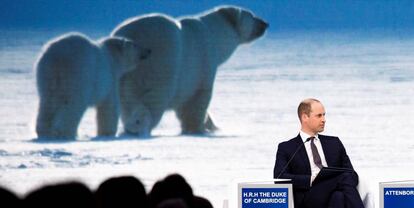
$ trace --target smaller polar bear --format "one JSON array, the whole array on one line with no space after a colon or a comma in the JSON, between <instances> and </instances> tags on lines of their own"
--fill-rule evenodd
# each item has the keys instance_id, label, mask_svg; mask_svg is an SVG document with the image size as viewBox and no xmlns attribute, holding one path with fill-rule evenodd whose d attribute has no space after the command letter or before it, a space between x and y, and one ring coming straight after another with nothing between
<instances>
[{"instance_id":1,"label":"smaller polar bear","mask_svg":"<svg viewBox=\"0 0 414 208\"><path fill-rule=\"evenodd\" d=\"M138 67L140 61L148 56L150 51L139 47L133 42L124 38L118 38L112 37L103 39L97 42L93 42L87 37L78 33L70 33L50 41L43 49L43 51L35 65L35 69L37 74L37 87L40 100L36 124L36 132L39 138L75 138L77 134L77 129L81 119L86 109L90 106L96 106L97 110L97 132L98 136L112 136L116 134L119 117L119 80L123 74Z\"/></svg>"},{"instance_id":2,"label":"smaller polar bear","mask_svg":"<svg viewBox=\"0 0 414 208\"><path fill-rule=\"evenodd\" d=\"M161 14L153 14L135 17L125 21L115 28L111 35L131 39L141 46L152 50L151 57L143 61L137 70L132 71L122 77L120 82L121 110L121 117L126 132L143 136L149 136L151 131L159 122L165 110L174 110L181 123L182 134L199 134L211 132L217 129L207 110L212 97L215 77L218 67L229 59L239 45L252 42L262 36L269 25L265 21L255 15L250 11L236 6L222 6L196 16L176 18Z\"/></svg>"}]
</instances>

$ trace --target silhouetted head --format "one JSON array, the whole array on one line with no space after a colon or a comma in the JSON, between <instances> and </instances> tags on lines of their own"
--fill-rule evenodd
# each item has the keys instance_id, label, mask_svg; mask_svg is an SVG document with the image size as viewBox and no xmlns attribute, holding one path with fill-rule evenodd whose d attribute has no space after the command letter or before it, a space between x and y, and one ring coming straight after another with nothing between
<instances>
[{"instance_id":1,"label":"silhouetted head","mask_svg":"<svg viewBox=\"0 0 414 208\"><path fill-rule=\"evenodd\" d=\"M31 192L25 197L24 202L25 207L57 208L55 207L64 208L88 208L95 207L95 203L93 195L91 191L84 184L77 182L69 182L65 183L51 185L47 185L35 190Z\"/></svg>"},{"instance_id":2,"label":"silhouetted head","mask_svg":"<svg viewBox=\"0 0 414 208\"><path fill-rule=\"evenodd\" d=\"M193 192L191 187L181 175L177 174L173 174L168 176L163 180L156 182L153 187L149 195L151 207L155 207L162 202L169 199L182 199L186 203L188 207L193 207Z\"/></svg>"},{"instance_id":3,"label":"silhouetted head","mask_svg":"<svg viewBox=\"0 0 414 208\"><path fill-rule=\"evenodd\" d=\"M114 177L109 179L105 181L100 185L95 193L95 197L97 202L98 208L147 208L147 197L145 189L143 184L136 178L132 176L122 176L120 177Z\"/></svg>"}]
</instances>

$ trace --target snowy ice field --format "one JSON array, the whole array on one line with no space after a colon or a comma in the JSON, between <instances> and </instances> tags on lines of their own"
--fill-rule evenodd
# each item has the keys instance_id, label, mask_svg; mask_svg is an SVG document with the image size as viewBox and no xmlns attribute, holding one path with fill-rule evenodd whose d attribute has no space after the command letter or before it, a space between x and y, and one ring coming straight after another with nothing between
<instances>
[{"instance_id":1,"label":"snowy ice field","mask_svg":"<svg viewBox=\"0 0 414 208\"><path fill-rule=\"evenodd\" d=\"M153 133L154 137L150 139L126 138L95 138L94 110L89 110L80 124L79 140L70 142L34 142L34 123L38 100L35 84L35 75L32 66L42 45L48 40L65 31L15 31L5 30L0 37L0 183L22 195L42 184L74 179L84 182L94 189L104 180L111 176L132 174L142 180L148 192L156 181L171 173L181 173L193 187L195 193L210 199L215 207L222 207L224 199L231 199L235 180L256 181L272 179L277 143L297 135L299 126L295 108L301 100L308 97L316 97L324 103L327 111L327 124L325 134L339 136L346 147L355 168L374 194L378 197L378 182L414 179L414 132L414 35L406 35L403 31L395 33L358 32L354 31L334 32L303 31L272 33L252 44L240 47L235 53L218 71L213 98L209 109L221 130L212 136L181 136L178 122L173 113L168 112ZM86 34L97 39L105 34L100 31Z\"/></svg>"}]
</instances>

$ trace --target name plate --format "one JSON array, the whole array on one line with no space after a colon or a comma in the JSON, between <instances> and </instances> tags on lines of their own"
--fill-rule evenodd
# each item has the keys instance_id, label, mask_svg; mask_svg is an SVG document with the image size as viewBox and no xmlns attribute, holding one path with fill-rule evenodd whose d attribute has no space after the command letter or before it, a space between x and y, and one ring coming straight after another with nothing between
<instances>
[{"instance_id":1,"label":"name plate","mask_svg":"<svg viewBox=\"0 0 414 208\"><path fill-rule=\"evenodd\" d=\"M409 208L414 207L414 181L404 181L400 182L388 182L380 183L380 207L383 208Z\"/></svg>"},{"instance_id":2,"label":"name plate","mask_svg":"<svg viewBox=\"0 0 414 208\"><path fill-rule=\"evenodd\" d=\"M239 208L293 208L293 203L292 184L268 184L240 183L239 186Z\"/></svg>"}]
</instances>

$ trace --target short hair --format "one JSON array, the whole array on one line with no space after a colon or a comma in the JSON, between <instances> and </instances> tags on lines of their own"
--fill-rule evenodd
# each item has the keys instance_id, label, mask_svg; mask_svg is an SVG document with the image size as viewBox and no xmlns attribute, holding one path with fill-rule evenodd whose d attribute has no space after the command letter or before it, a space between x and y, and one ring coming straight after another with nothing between
<instances>
[{"instance_id":1,"label":"short hair","mask_svg":"<svg viewBox=\"0 0 414 208\"><path fill-rule=\"evenodd\" d=\"M148 207L148 201L145 188L141 181L137 178L131 175L126 175L124 176L120 176L112 177L106 180L100 184L98 188L95 192L95 197L98 207L103 208L121 207L125 208L138 207Z\"/></svg>"},{"instance_id":2,"label":"short hair","mask_svg":"<svg viewBox=\"0 0 414 208\"><path fill-rule=\"evenodd\" d=\"M304 114L308 115L309 117L311 110L311 104L315 102L321 103L320 102L320 101L314 98L308 98L304 100L299 104L297 111L298 115L300 121L302 121L301 119L301 115Z\"/></svg>"}]
</instances>

